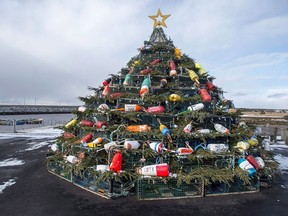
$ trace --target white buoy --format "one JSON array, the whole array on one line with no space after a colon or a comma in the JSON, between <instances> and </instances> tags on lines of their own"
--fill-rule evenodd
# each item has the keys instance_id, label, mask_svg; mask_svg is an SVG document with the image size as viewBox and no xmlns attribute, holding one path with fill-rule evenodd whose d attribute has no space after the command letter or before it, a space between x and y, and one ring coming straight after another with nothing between
<instances>
[{"instance_id":1,"label":"white buoy","mask_svg":"<svg viewBox=\"0 0 288 216\"><path fill-rule=\"evenodd\" d=\"M76 164L78 161L77 157L72 155L70 155L67 157L67 161L73 164Z\"/></svg>"},{"instance_id":2,"label":"white buoy","mask_svg":"<svg viewBox=\"0 0 288 216\"><path fill-rule=\"evenodd\" d=\"M100 164L102 165L97 165L96 167L96 171L99 171L104 172L109 170L109 165L104 165Z\"/></svg>"},{"instance_id":3,"label":"white buoy","mask_svg":"<svg viewBox=\"0 0 288 216\"><path fill-rule=\"evenodd\" d=\"M131 140L126 140L124 143L124 148L129 150L134 149L138 149L140 147L140 143L139 142L134 140L135 141Z\"/></svg>"},{"instance_id":4,"label":"white buoy","mask_svg":"<svg viewBox=\"0 0 288 216\"><path fill-rule=\"evenodd\" d=\"M58 145L56 144L52 144L51 146L51 150L54 152L57 152L55 151L59 150Z\"/></svg>"}]
</instances>

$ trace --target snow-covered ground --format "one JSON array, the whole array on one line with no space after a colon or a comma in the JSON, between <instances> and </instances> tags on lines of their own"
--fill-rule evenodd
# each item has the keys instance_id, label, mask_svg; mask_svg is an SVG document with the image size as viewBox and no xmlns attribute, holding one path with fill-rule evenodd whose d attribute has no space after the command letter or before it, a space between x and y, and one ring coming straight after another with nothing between
<instances>
[{"instance_id":1,"label":"snow-covered ground","mask_svg":"<svg viewBox=\"0 0 288 216\"><path fill-rule=\"evenodd\" d=\"M8 187L11 186L16 183L15 179L10 179L6 182L2 182L5 184L0 185L0 194L3 193L3 190Z\"/></svg>"},{"instance_id":2,"label":"snow-covered ground","mask_svg":"<svg viewBox=\"0 0 288 216\"><path fill-rule=\"evenodd\" d=\"M52 126L46 126L48 127L34 128L30 129L20 130L16 133L0 133L0 139L7 139L11 138L20 137L28 138L31 142L28 143L28 148L22 151L32 151L48 145L54 142L56 137L60 136L62 130L55 128ZM25 162L16 158L7 158L9 159L0 160L0 168L3 167L21 166L21 165L25 164ZM9 179L9 180L4 182L0 182L0 194L3 193L4 189L11 186L15 184L17 177ZM42 140L46 138L50 139L46 141Z\"/></svg>"},{"instance_id":3,"label":"snow-covered ground","mask_svg":"<svg viewBox=\"0 0 288 216\"><path fill-rule=\"evenodd\" d=\"M53 138L58 137L61 133L63 131L52 126L46 126L48 127L34 128L22 130L17 131L17 133L0 133L0 139L4 139L16 137L20 137L39 138Z\"/></svg>"},{"instance_id":4,"label":"snow-covered ground","mask_svg":"<svg viewBox=\"0 0 288 216\"><path fill-rule=\"evenodd\" d=\"M5 167L16 166L23 165L25 162L16 158L10 158L6 159L2 161L0 161L0 167Z\"/></svg>"},{"instance_id":5,"label":"snow-covered ground","mask_svg":"<svg viewBox=\"0 0 288 216\"><path fill-rule=\"evenodd\" d=\"M276 154L274 157L274 158L279 164L279 168L282 173L287 173L288 171L288 157L285 156L280 154ZM288 145L284 144L279 144L275 143L277 144L270 145L270 147L272 151L275 150L288 149Z\"/></svg>"}]
</instances>

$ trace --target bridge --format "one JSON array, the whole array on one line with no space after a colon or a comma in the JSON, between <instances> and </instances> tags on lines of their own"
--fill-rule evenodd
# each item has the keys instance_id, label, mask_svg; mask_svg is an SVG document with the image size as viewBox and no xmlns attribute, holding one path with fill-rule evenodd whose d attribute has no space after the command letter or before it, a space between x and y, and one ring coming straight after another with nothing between
<instances>
[{"instance_id":1,"label":"bridge","mask_svg":"<svg viewBox=\"0 0 288 216\"><path fill-rule=\"evenodd\" d=\"M52 105L0 105L0 115L8 115L27 114L44 114L63 113L70 113L77 110L79 106L70 106Z\"/></svg>"}]
</instances>

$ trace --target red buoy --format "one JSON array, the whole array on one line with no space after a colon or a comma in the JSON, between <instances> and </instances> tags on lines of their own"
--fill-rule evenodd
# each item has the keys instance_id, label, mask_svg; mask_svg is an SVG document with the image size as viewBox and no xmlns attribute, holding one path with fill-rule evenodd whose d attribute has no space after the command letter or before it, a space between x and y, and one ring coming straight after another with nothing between
<instances>
[{"instance_id":1,"label":"red buoy","mask_svg":"<svg viewBox=\"0 0 288 216\"><path fill-rule=\"evenodd\" d=\"M111 170L118 173L121 171L122 167L122 155L120 151L119 151L115 153L113 157L112 161L109 168L111 169L109 170Z\"/></svg>"},{"instance_id":2,"label":"red buoy","mask_svg":"<svg viewBox=\"0 0 288 216\"><path fill-rule=\"evenodd\" d=\"M138 73L141 75L146 75L150 73L151 71L151 69L149 68L142 70Z\"/></svg>"},{"instance_id":3,"label":"red buoy","mask_svg":"<svg viewBox=\"0 0 288 216\"><path fill-rule=\"evenodd\" d=\"M102 86L104 86L108 85L111 81L113 79L109 78L105 80L104 80L102 84L104 85Z\"/></svg>"},{"instance_id":4,"label":"red buoy","mask_svg":"<svg viewBox=\"0 0 288 216\"><path fill-rule=\"evenodd\" d=\"M66 138L73 138L76 136L72 133L68 132L64 132L63 137Z\"/></svg>"},{"instance_id":5,"label":"red buoy","mask_svg":"<svg viewBox=\"0 0 288 216\"><path fill-rule=\"evenodd\" d=\"M103 96L107 96L109 93L110 89L109 85L106 85L104 88L104 89L102 93Z\"/></svg>"},{"instance_id":6,"label":"red buoy","mask_svg":"<svg viewBox=\"0 0 288 216\"><path fill-rule=\"evenodd\" d=\"M259 171L261 169L259 164L258 163L252 155L248 155L246 158L246 160L257 170L255 171Z\"/></svg>"},{"instance_id":7,"label":"red buoy","mask_svg":"<svg viewBox=\"0 0 288 216\"><path fill-rule=\"evenodd\" d=\"M202 98L202 101L205 102L211 102L211 97L207 91L206 89L201 89L200 92L199 92Z\"/></svg>"},{"instance_id":8,"label":"red buoy","mask_svg":"<svg viewBox=\"0 0 288 216\"><path fill-rule=\"evenodd\" d=\"M90 133L88 134L81 139L81 143L87 143L92 139L93 135L94 134Z\"/></svg>"},{"instance_id":9,"label":"red buoy","mask_svg":"<svg viewBox=\"0 0 288 216\"><path fill-rule=\"evenodd\" d=\"M148 113L164 113L165 112L165 108L162 106L155 106L151 107L148 107L146 111Z\"/></svg>"},{"instance_id":10,"label":"red buoy","mask_svg":"<svg viewBox=\"0 0 288 216\"><path fill-rule=\"evenodd\" d=\"M105 122L101 121L97 121L95 124L95 126L99 129L104 129L109 125Z\"/></svg>"},{"instance_id":11,"label":"red buoy","mask_svg":"<svg viewBox=\"0 0 288 216\"><path fill-rule=\"evenodd\" d=\"M160 61L160 59L157 59L153 60L150 64L150 66L153 66L159 63Z\"/></svg>"},{"instance_id":12,"label":"red buoy","mask_svg":"<svg viewBox=\"0 0 288 216\"><path fill-rule=\"evenodd\" d=\"M93 127L94 123L90 121L86 120L81 120L80 123L81 126L84 126Z\"/></svg>"},{"instance_id":13,"label":"red buoy","mask_svg":"<svg viewBox=\"0 0 288 216\"><path fill-rule=\"evenodd\" d=\"M214 91L215 89L215 87L213 83L209 81L207 81L206 84L207 89L211 91Z\"/></svg>"},{"instance_id":14,"label":"red buoy","mask_svg":"<svg viewBox=\"0 0 288 216\"><path fill-rule=\"evenodd\" d=\"M112 94L111 93L110 98L113 99L119 97L120 97L125 94L121 92L116 92Z\"/></svg>"}]
</instances>

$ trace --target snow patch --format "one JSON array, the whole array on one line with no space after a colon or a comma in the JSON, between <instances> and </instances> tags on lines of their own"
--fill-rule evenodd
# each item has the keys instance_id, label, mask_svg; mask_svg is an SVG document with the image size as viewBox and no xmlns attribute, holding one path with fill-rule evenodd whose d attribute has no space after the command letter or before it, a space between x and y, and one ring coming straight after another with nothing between
<instances>
[{"instance_id":1,"label":"snow patch","mask_svg":"<svg viewBox=\"0 0 288 216\"><path fill-rule=\"evenodd\" d=\"M283 144L285 145L281 144L270 144L270 147L274 149L280 149L278 148L282 149L284 148L288 149L288 145Z\"/></svg>"},{"instance_id":2,"label":"snow patch","mask_svg":"<svg viewBox=\"0 0 288 216\"><path fill-rule=\"evenodd\" d=\"M10 179L6 182L2 182L5 184L0 185L0 194L2 194L4 189L6 189L6 188L11 186L16 183L15 179Z\"/></svg>"},{"instance_id":3,"label":"snow patch","mask_svg":"<svg viewBox=\"0 0 288 216\"><path fill-rule=\"evenodd\" d=\"M37 149L38 149L49 144L51 142L45 141L39 143L33 142L29 143L29 145L33 145L32 146L24 150L25 151L31 151Z\"/></svg>"},{"instance_id":4,"label":"snow patch","mask_svg":"<svg viewBox=\"0 0 288 216\"><path fill-rule=\"evenodd\" d=\"M283 156L283 155L278 154L274 156L274 158L279 164L279 168L280 170L285 172L286 171L288 170L288 157Z\"/></svg>"},{"instance_id":5,"label":"snow patch","mask_svg":"<svg viewBox=\"0 0 288 216\"><path fill-rule=\"evenodd\" d=\"M47 127L35 128L20 130L17 131L17 133L0 133L0 139L7 139L17 137L21 137L38 138L36 139L45 138L55 138L61 135L62 131L61 129L54 128L53 126L49 126Z\"/></svg>"},{"instance_id":6,"label":"snow patch","mask_svg":"<svg viewBox=\"0 0 288 216\"><path fill-rule=\"evenodd\" d=\"M0 161L0 167L4 167L15 166L23 165L25 162L21 160L19 160L16 158L10 158L3 161Z\"/></svg>"}]
</instances>

